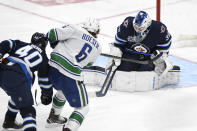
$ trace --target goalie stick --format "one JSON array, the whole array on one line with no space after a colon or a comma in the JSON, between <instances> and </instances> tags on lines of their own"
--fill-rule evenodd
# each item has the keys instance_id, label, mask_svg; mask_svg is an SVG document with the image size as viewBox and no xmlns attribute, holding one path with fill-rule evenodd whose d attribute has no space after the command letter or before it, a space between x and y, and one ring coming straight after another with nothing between
<instances>
[{"instance_id":1,"label":"goalie stick","mask_svg":"<svg viewBox=\"0 0 197 131\"><path fill-rule=\"evenodd\" d=\"M88 94L91 96L101 97L105 96L107 92L112 81L116 71L116 70L117 69L113 70L113 66L115 66L115 62L113 61L112 65L109 67L109 71L103 84L102 89L101 87L100 91L93 92L95 93L93 94ZM120 57L107 54L105 54L101 53L102 56L104 56L116 59L121 59L121 60L135 63L140 64L149 64L151 66L153 65L153 61L154 61L160 58L163 54L164 53L161 53L152 59L151 60L141 61L132 59L128 59Z\"/></svg>"},{"instance_id":2,"label":"goalie stick","mask_svg":"<svg viewBox=\"0 0 197 131\"><path fill-rule=\"evenodd\" d=\"M114 71L113 66L115 66L115 62L113 61L112 65L109 67L109 71L103 85L100 91L97 91L96 94L97 97L101 97L105 96L109 88L111 83L116 71L116 68Z\"/></svg>"},{"instance_id":3,"label":"goalie stick","mask_svg":"<svg viewBox=\"0 0 197 131\"><path fill-rule=\"evenodd\" d=\"M154 63L152 62L160 58L163 54L164 53L161 53L152 59L144 61L137 60L124 58L120 57L107 54L101 53L102 56L104 56L116 59L120 59L124 61L131 62L139 64L147 64L151 65Z\"/></svg>"}]
</instances>

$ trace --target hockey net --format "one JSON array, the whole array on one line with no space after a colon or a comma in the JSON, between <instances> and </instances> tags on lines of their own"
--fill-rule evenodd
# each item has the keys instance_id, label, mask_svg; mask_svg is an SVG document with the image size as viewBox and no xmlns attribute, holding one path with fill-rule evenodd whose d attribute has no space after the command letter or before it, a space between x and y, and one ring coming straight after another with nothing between
<instances>
[{"instance_id":1,"label":"hockey net","mask_svg":"<svg viewBox=\"0 0 197 131\"><path fill-rule=\"evenodd\" d=\"M193 28L196 24L195 20L193 20L193 16L192 14L188 14L183 8L189 8L187 9L193 8L193 3L192 1L184 0L155 0L156 2L156 18L157 20L162 22L165 23L168 28L168 29L171 34L173 39L172 40L173 43L172 46L173 49L184 47L197 47L197 33Z\"/></svg>"},{"instance_id":2,"label":"hockey net","mask_svg":"<svg viewBox=\"0 0 197 131\"><path fill-rule=\"evenodd\" d=\"M172 46L173 49L185 47L197 47L197 35L183 34L178 34L178 35L174 37L174 40Z\"/></svg>"}]
</instances>

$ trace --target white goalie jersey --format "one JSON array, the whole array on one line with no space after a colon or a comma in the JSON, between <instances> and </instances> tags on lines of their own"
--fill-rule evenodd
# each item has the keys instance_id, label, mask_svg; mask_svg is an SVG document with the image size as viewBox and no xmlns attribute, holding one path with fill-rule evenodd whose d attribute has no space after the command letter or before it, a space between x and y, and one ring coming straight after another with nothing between
<instances>
[{"instance_id":1,"label":"white goalie jersey","mask_svg":"<svg viewBox=\"0 0 197 131\"><path fill-rule=\"evenodd\" d=\"M51 29L48 33L48 38L54 42L58 41L58 43L51 54L51 58L49 64L51 66L57 69L63 74L71 78L78 80L84 80L81 76L82 68L85 66L90 65L94 63L101 52L101 47L100 45L94 37L87 31L83 28L73 25L67 25L61 28L59 28Z\"/></svg>"}]
</instances>

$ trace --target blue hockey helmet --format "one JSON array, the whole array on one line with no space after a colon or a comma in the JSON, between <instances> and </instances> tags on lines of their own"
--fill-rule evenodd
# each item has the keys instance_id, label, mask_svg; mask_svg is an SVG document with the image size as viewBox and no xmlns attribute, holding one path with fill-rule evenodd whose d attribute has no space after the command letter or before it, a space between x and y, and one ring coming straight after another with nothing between
<instances>
[{"instance_id":1,"label":"blue hockey helmet","mask_svg":"<svg viewBox=\"0 0 197 131\"><path fill-rule=\"evenodd\" d=\"M136 32L138 33L142 33L147 30L147 28L151 25L152 21L148 14L149 13L147 13L144 11L139 11L135 17L133 21L133 26Z\"/></svg>"},{"instance_id":2,"label":"blue hockey helmet","mask_svg":"<svg viewBox=\"0 0 197 131\"><path fill-rule=\"evenodd\" d=\"M45 49L48 43L48 40L46 36L45 35L45 34L37 32L36 32L32 35L31 39L31 43L41 48L41 49Z\"/></svg>"}]
</instances>

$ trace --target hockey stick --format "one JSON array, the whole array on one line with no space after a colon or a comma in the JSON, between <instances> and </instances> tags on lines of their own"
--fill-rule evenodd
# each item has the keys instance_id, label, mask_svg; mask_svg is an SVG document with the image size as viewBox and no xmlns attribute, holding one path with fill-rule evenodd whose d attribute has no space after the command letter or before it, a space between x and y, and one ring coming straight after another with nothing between
<instances>
[{"instance_id":1,"label":"hockey stick","mask_svg":"<svg viewBox=\"0 0 197 131\"><path fill-rule=\"evenodd\" d=\"M37 89L35 89L35 99L34 97L35 101L36 106L38 106L37 99Z\"/></svg>"},{"instance_id":2,"label":"hockey stick","mask_svg":"<svg viewBox=\"0 0 197 131\"><path fill-rule=\"evenodd\" d=\"M114 76L116 71L116 68L115 71L113 67L115 64L115 62L113 61L109 68L106 70L109 70L106 77L104 82L103 85L100 90L95 92L96 91L92 92L88 92L88 96L91 97L101 97L105 96L108 90Z\"/></svg>"},{"instance_id":3,"label":"hockey stick","mask_svg":"<svg viewBox=\"0 0 197 131\"><path fill-rule=\"evenodd\" d=\"M117 69L113 70L113 67L115 64L114 60L112 64L109 68L109 71L103 85L100 91L97 91L96 94L97 97L101 97L105 96L109 88L111 83L116 71L116 70Z\"/></svg>"},{"instance_id":4,"label":"hockey stick","mask_svg":"<svg viewBox=\"0 0 197 131\"><path fill-rule=\"evenodd\" d=\"M139 64L147 64L151 65L154 63L152 62L158 59L162 56L163 53L161 53L154 58L150 60L143 61L131 59L124 58L120 57L107 54L101 53L102 56L104 56L116 59L120 59L124 61L131 62Z\"/></svg>"}]
</instances>

